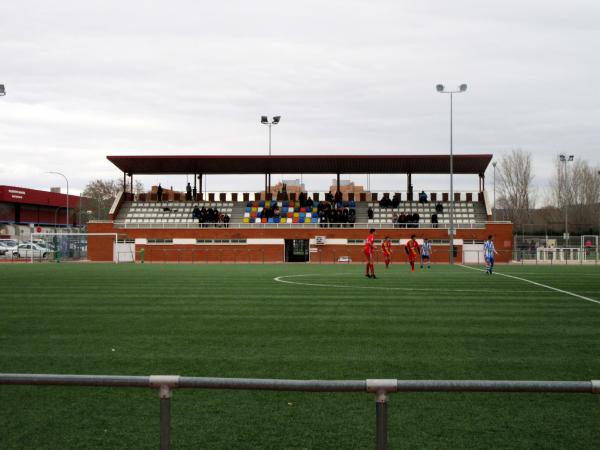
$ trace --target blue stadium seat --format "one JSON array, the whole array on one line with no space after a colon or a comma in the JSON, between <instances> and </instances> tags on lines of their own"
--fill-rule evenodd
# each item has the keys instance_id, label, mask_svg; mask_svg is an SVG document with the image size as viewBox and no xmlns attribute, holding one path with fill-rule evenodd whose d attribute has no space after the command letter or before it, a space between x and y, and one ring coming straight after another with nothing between
<instances>
[{"instance_id":1,"label":"blue stadium seat","mask_svg":"<svg viewBox=\"0 0 600 450\"><path fill-rule=\"evenodd\" d=\"M268 219L268 223L274 223L274 217L273 219L272 217Z\"/></svg>"}]
</instances>

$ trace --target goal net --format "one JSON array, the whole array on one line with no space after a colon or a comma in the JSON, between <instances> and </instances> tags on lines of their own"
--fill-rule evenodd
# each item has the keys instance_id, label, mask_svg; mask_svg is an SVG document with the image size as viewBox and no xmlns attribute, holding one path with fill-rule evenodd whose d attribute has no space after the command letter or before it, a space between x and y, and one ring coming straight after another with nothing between
<instances>
[{"instance_id":1,"label":"goal net","mask_svg":"<svg viewBox=\"0 0 600 450\"><path fill-rule=\"evenodd\" d=\"M118 242L118 236L114 233L32 233L30 240L22 251L24 254L18 257L29 259L32 262L66 262L87 261L91 259L95 261L115 262L116 263L120 262L119 253L117 250Z\"/></svg>"}]
</instances>

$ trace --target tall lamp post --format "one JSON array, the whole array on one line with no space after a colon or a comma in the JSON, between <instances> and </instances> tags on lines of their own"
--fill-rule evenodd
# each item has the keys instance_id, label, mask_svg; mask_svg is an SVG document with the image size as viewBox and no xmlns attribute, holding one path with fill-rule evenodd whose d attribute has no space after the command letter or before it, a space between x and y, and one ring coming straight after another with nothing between
<instances>
[{"instance_id":1,"label":"tall lamp post","mask_svg":"<svg viewBox=\"0 0 600 450\"><path fill-rule=\"evenodd\" d=\"M274 116L271 121L269 121L267 116L261 116L261 124L266 125L268 126L269 132L269 140L268 155L271 156L271 129L273 125L278 125L281 119L281 116ZM269 172L268 177L268 186L270 190L271 184L271 175Z\"/></svg>"},{"instance_id":2,"label":"tall lamp post","mask_svg":"<svg viewBox=\"0 0 600 450\"><path fill-rule=\"evenodd\" d=\"M4 84L0 84L0 96L5 96L6 94L5 88Z\"/></svg>"},{"instance_id":3,"label":"tall lamp post","mask_svg":"<svg viewBox=\"0 0 600 450\"><path fill-rule=\"evenodd\" d=\"M496 219L495 213L496 199L496 169L497 163L495 160L492 164L493 168L493 211L492 218L494 222Z\"/></svg>"},{"instance_id":4,"label":"tall lamp post","mask_svg":"<svg viewBox=\"0 0 600 450\"><path fill-rule=\"evenodd\" d=\"M66 213L66 226L68 229L69 225L69 182L67 177L63 174L59 172L49 171L51 172L45 172L49 174L54 174L62 176L65 180L66 182L67 192Z\"/></svg>"},{"instance_id":5,"label":"tall lamp post","mask_svg":"<svg viewBox=\"0 0 600 450\"><path fill-rule=\"evenodd\" d=\"M565 244L568 245L569 234L568 229L568 204L569 200L568 189L569 185L568 184L568 175L567 162L573 162L574 158L574 155L570 155L560 154L559 156L560 160L564 165L564 180L565 184L564 189L565 216L565 232L564 234Z\"/></svg>"},{"instance_id":6,"label":"tall lamp post","mask_svg":"<svg viewBox=\"0 0 600 450\"><path fill-rule=\"evenodd\" d=\"M435 86L438 93L445 94L450 94L450 227L449 231L450 245L450 255L449 260L450 264L454 264L454 237L455 233L454 224L454 201L453 178L453 95L467 91L467 84L461 84L458 88L458 90L446 90L443 84L439 84Z\"/></svg>"}]
</instances>

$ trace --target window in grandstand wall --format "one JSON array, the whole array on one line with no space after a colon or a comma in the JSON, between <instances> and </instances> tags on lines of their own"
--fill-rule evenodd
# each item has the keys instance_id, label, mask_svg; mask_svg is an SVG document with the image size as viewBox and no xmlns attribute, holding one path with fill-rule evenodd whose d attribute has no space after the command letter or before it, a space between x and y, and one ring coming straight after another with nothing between
<instances>
[{"instance_id":1,"label":"window in grandstand wall","mask_svg":"<svg viewBox=\"0 0 600 450\"><path fill-rule=\"evenodd\" d=\"M247 240L245 239L209 239L197 239L195 244L206 245L232 245L247 244Z\"/></svg>"},{"instance_id":2,"label":"window in grandstand wall","mask_svg":"<svg viewBox=\"0 0 600 450\"><path fill-rule=\"evenodd\" d=\"M484 243L484 241L482 240L463 240L463 243L467 245L476 245L480 244L483 245Z\"/></svg>"},{"instance_id":3,"label":"window in grandstand wall","mask_svg":"<svg viewBox=\"0 0 600 450\"><path fill-rule=\"evenodd\" d=\"M155 245L168 244L173 244L173 239L147 239L147 243L150 245L155 244Z\"/></svg>"},{"instance_id":4,"label":"window in grandstand wall","mask_svg":"<svg viewBox=\"0 0 600 450\"><path fill-rule=\"evenodd\" d=\"M135 243L135 239L117 239L117 243L129 244L133 244Z\"/></svg>"},{"instance_id":5,"label":"window in grandstand wall","mask_svg":"<svg viewBox=\"0 0 600 450\"><path fill-rule=\"evenodd\" d=\"M366 242L365 241L364 239L348 239L348 245L362 245Z\"/></svg>"}]
</instances>

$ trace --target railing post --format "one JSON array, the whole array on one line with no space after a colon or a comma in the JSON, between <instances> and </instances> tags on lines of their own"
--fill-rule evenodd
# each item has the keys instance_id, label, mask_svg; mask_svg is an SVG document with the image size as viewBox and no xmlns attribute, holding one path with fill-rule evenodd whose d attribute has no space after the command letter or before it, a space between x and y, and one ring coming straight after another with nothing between
<instances>
[{"instance_id":1,"label":"railing post","mask_svg":"<svg viewBox=\"0 0 600 450\"><path fill-rule=\"evenodd\" d=\"M171 388L167 385L161 385L159 389L160 405L160 450L170 450L171 444L170 434L171 432Z\"/></svg>"},{"instance_id":2,"label":"railing post","mask_svg":"<svg viewBox=\"0 0 600 450\"><path fill-rule=\"evenodd\" d=\"M367 392L375 393L376 417L375 446L376 450L388 450L388 438L387 423L388 419L387 404L389 398L388 393L397 391L398 387L398 381L395 379L367 379L366 382Z\"/></svg>"},{"instance_id":3,"label":"railing post","mask_svg":"<svg viewBox=\"0 0 600 450\"><path fill-rule=\"evenodd\" d=\"M151 376L149 381L151 387L159 388L160 408L160 450L170 450L171 446L171 441L170 437L171 431L171 403L172 389L179 385L179 376L165 375L166 376L160 375L156 376Z\"/></svg>"}]
</instances>

